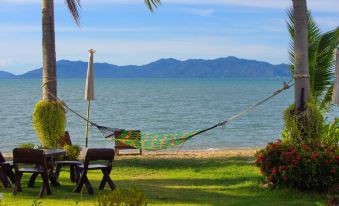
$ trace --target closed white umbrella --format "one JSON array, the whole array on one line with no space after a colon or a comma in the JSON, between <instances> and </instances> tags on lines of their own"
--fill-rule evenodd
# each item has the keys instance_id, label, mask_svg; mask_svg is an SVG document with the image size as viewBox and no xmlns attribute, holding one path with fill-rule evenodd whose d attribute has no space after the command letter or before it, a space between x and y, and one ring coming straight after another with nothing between
<instances>
[{"instance_id":1,"label":"closed white umbrella","mask_svg":"<svg viewBox=\"0 0 339 206\"><path fill-rule=\"evenodd\" d=\"M335 104L339 104L339 48L337 48L336 55L336 66L335 70L336 76L334 88L333 93L333 103Z\"/></svg>"},{"instance_id":2,"label":"closed white umbrella","mask_svg":"<svg viewBox=\"0 0 339 206\"><path fill-rule=\"evenodd\" d=\"M88 146L88 135L89 123L90 105L91 101L94 100L94 81L93 62L93 54L96 52L92 49L90 49L89 52L89 58L88 65L86 82L85 95L85 101L86 99L88 103L87 114L87 119L88 121L86 123L86 149Z\"/></svg>"}]
</instances>

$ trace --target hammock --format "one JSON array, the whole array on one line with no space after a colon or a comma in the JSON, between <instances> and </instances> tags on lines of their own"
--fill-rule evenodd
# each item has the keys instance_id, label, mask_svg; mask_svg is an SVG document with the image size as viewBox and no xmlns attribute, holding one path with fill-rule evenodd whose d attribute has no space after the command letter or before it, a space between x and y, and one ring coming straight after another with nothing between
<instances>
[{"instance_id":1,"label":"hammock","mask_svg":"<svg viewBox=\"0 0 339 206\"><path fill-rule=\"evenodd\" d=\"M141 131L133 130L121 130L123 131L118 131L119 134L109 138L132 147L139 149L151 151L167 149L173 147L175 147L185 142L193 137L193 136L196 132L181 133L169 134L164 134L160 133L158 134L154 134L142 133Z\"/></svg>"},{"instance_id":2,"label":"hammock","mask_svg":"<svg viewBox=\"0 0 339 206\"><path fill-rule=\"evenodd\" d=\"M276 91L271 95L228 119L224 121L202 130L184 133L152 133L154 134L143 133L138 130L127 130L102 126L99 125L87 119L69 107L62 101L59 98L48 92L50 94L57 100L63 103L64 106L70 111L85 121L90 122L91 126L95 126L102 134L105 138L117 141L138 149L153 151L166 149L177 146L184 143L192 138L197 135L201 134L218 127L224 126L228 123L234 120L239 118L256 107L266 102L275 96L288 89L294 85L289 85L290 81L289 83L284 83L284 86Z\"/></svg>"}]
</instances>

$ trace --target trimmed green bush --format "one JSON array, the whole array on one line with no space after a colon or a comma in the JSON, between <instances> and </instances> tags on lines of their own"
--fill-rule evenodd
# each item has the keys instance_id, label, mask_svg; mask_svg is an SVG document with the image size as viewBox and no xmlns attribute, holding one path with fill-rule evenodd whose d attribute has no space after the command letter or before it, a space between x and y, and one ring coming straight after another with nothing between
<instances>
[{"instance_id":1,"label":"trimmed green bush","mask_svg":"<svg viewBox=\"0 0 339 206\"><path fill-rule=\"evenodd\" d=\"M61 137L65 131L66 121L66 117L65 110L62 103L54 101L52 102L43 101L39 101L35 106L33 114L33 126L39 139L41 143L43 148L52 149L58 148L58 142Z\"/></svg>"},{"instance_id":2,"label":"trimmed green bush","mask_svg":"<svg viewBox=\"0 0 339 206\"><path fill-rule=\"evenodd\" d=\"M30 149L34 149L35 148L35 144L31 143L22 143L24 144L20 144L19 147L19 148Z\"/></svg>"},{"instance_id":3,"label":"trimmed green bush","mask_svg":"<svg viewBox=\"0 0 339 206\"><path fill-rule=\"evenodd\" d=\"M62 148L67 152L67 156L65 158L69 160L77 160L80 153L81 149L80 145L66 145Z\"/></svg>"},{"instance_id":4,"label":"trimmed green bush","mask_svg":"<svg viewBox=\"0 0 339 206\"><path fill-rule=\"evenodd\" d=\"M138 187L130 187L132 188L122 189L118 188L116 189L111 193L107 195L98 195L96 199L96 206L146 206L147 204L145 195L143 191Z\"/></svg>"},{"instance_id":5,"label":"trimmed green bush","mask_svg":"<svg viewBox=\"0 0 339 206\"><path fill-rule=\"evenodd\" d=\"M294 104L290 105L284 113L284 119L285 127L282 133L283 140L290 143L295 144L311 144L315 142L320 142L323 134L324 126L324 120L323 116L316 105L314 100L310 99L305 106L305 111L301 112L297 111Z\"/></svg>"}]
</instances>

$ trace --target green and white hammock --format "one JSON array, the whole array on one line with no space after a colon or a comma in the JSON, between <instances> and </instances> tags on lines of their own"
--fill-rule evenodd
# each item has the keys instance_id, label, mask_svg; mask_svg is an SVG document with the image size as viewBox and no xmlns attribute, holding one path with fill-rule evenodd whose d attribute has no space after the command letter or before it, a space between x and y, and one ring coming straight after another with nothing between
<instances>
[{"instance_id":1,"label":"green and white hammock","mask_svg":"<svg viewBox=\"0 0 339 206\"><path fill-rule=\"evenodd\" d=\"M177 146L184 143L190 139L200 134L204 133L208 131L224 125L242 116L256 107L264 103L270 99L293 86L289 84L290 83L284 83L284 86L276 91L271 95L228 119L213 126L206 129L191 132L183 133L155 133L151 134L147 133L144 133L139 130L128 130L113 128L102 126L88 120L84 117L75 111L70 108L62 101L59 98L55 97L54 98L63 103L64 106L70 111L85 121L89 122L93 126L97 127L102 134L105 138L114 140L132 147L144 150L148 150L152 151L157 150L161 150Z\"/></svg>"},{"instance_id":2,"label":"green and white hammock","mask_svg":"<svg viewBox=\"0 0 339 206\"><path fill-rule=\"evenodd\" d=\"M167 149L168 148L175 147L187 141L193 137L198 132L178 133L171 134L159 133L154 133L150 134L148 133L144 133L139 130L120 130L109 128L104 128L100 126L98 128L102 133L105 138L108 138L138 149L146 150L150 151Z\"/></svg>"}]
</instances>

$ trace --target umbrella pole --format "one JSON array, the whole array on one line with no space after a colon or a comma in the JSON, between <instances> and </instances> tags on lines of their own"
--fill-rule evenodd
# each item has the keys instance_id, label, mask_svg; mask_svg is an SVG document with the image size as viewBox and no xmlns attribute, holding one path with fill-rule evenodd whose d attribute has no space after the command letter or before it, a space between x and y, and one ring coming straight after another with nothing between
<instances>
[{"instance_id":1,"label":"umbrella pole","mask_svg":"<svg viewBox=\"0 0 339 206\"><path fill-rule=\"evenodd\" d=\"M87 115L86 128L86 149L88 146L88 135L89 125L89 121L90 107L90 101L88 101Z\"/></svg>"}]
</instances>

